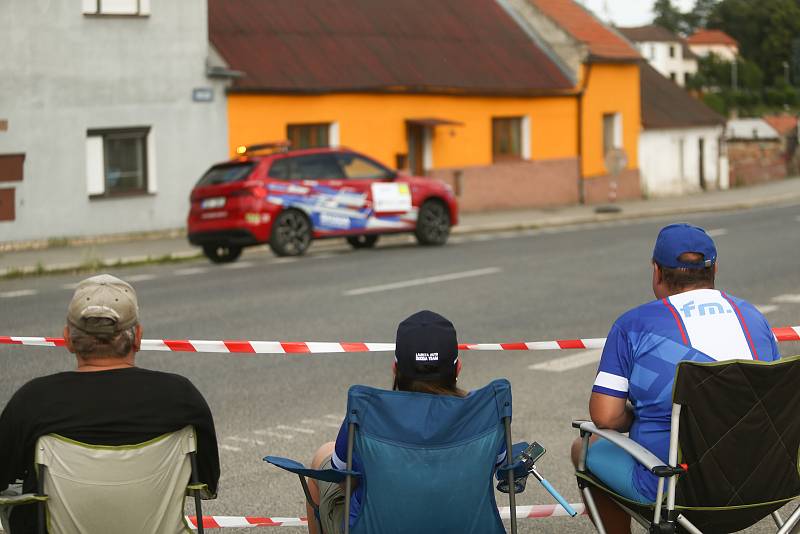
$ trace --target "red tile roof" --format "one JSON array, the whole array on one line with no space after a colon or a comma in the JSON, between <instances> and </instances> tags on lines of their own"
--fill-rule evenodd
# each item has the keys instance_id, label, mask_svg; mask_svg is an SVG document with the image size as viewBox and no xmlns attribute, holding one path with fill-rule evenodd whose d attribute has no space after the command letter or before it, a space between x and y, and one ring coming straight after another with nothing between
<instances>
[{"instance_id":1,"label":"red tile roof","mask_svg":"<svg viewBox=\"0 0 800 534\"><path fill-rule=\"evenodd\" d=\"M734 46L738 48L738 42L726 33L720 30L698 30L697 32L687 38L687 43L697 45L706 44L704 45L720 44Z\"/></svg>"},{"instance_id":2,"label":"red tile roof","mask_svg":"<svg viewBox=\"0 0 800 534\"><path fill-rule=\"evenodd\" d=\"M727 120L673 82L659 73L647 63L643 63L640 68L640 82L642 126L646 129L689 128L694 127L713 126L725 124Z\"/></svg>"},{"instance_id":3,"label":"red tile roof","mask_svg":"<svg viewBox=\"0 0 800 534\"><path fill-rule=\"evenodd\" d=\"M361 91L428 92L454 92L493 94L536 94L569 90L573 85L567 76L494 0L344 0L208 0L210 40L232 69L243 71L245 76L235 81L233 91L308 92Z\"/></svg>"},{"instance_id":4,"label":"red tile roof","mask_svg":"<svg viewBox=\"0 0 800 534\"><path fill-rule=\"evenodd\" d=\"M784 136L797 130L798 124L798 117L793 115L785 114L780 114L778 115L770 115L762 117L763 119L779 133Z\"/></svg>"},{"instance_id":5,"label":"red tile roof","mask_svg":"<svg viewBox=\"0 0 800 534\"><path fill-rule=\"evenodd\" d=\"M591 56L598 59L625 60L637 60L641 58L637 50L611 28L604 24L589 11L573 0L527 0L530 2L577 40L587 45Z\"/></svg>"}]
</instances>

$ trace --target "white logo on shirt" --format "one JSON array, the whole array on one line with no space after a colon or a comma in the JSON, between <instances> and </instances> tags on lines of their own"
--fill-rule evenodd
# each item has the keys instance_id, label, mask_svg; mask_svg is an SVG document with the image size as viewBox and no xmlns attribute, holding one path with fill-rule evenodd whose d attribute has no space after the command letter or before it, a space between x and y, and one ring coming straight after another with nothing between
<instances>
[{"instance_id":1,"label":"white logo on shirt","mask_svg":"<svg viewBox=\"0 0 800 534\"><path fill-rule=\"evenodd\" d=\"M416 361L438 361L439 357L439 353L437 352L430 353L424 352L416 353Z\"/></svg>"}]
</instances>

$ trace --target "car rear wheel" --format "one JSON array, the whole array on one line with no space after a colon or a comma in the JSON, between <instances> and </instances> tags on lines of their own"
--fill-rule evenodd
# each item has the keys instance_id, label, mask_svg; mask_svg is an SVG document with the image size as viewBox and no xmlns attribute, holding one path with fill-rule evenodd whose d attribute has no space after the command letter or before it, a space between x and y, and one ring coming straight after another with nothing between
<instances>
[{"instance_id":1,"label":"car rear wheel","mask_svg":"<svg viewBox=\"0 0 800 534\"><path fill-rule=\"evenodd\" d=\"M279 256L296 256L304 254L310 245L311 239L311 225L309 219L302 213L296 210L288 210L280 213L273 223L272 234L270 238L269 245L273 252Z\"/></svg>"},{"instance_id":2,"label":"car rear wheel","mask_svg":"<svg viewBox=\"0 0 800 534\"><path fill-rule=\"evenodd\" d=\"M204 255L213 263L227 263L236 261L242 253L242 246L234 246L218 244L209 244L202 247Z\"/></svg>"},{"instance_id":3,"label":"car rear wheel","mask_svg":"<svg viewBox=\"0 0 800 534\"><path fill-rule=\"evenodd\" d=\"M450 215L447 207L441 202L433 200L429 200L422 205L418 213L417 223L415 232L415 236L419 244L424 245L441 245L445 244L449 236L451 225Z\"/></svg>"},{"instance_id":4,"label":"car rear wheel","mask_svg":"<svg viewBox=\"0 0 800 534\"><path fill-rule=\"evenodd\" d=\"M350 246L355 249L369 248L373 248L376 244L379 238L379 235L358 235L356 236L350 236L346 238L347 241Z\"/></svg>"}]
</instances>

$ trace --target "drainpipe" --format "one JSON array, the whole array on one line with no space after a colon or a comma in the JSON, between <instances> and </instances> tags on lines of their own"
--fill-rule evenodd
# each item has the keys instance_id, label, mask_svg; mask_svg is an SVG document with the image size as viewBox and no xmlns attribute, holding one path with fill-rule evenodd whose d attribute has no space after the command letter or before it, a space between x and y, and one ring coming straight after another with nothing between
<instances>
[{"instance_id":1,"label":"drainpipe","mask_svg":"<svg viewBox=\"0 0 800 534\"><path fill-rule=\"evenodd\" d=\"M583 119L583 97L588 86L591 73L591 69L592 63L588 60L585 64L586 68L586 72L579 91L576 96L578 105L577 122L577 151L579 167L578 171L578 186L579 204L584 206L585 202L584 180L583 173L583 137L582 133Z\"/></svg>"}]
</instances>

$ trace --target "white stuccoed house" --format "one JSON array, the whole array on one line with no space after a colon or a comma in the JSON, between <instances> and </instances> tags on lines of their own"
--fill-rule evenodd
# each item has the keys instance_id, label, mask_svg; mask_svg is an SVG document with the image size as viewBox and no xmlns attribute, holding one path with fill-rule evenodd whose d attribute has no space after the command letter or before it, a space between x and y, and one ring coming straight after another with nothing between
<instances>
[{"instance_id":1,"label":"white stuccoed house","mask_svg":"<svg viewBox=\"0 0 800 534\"><path fill-rule=\"evenodd\" d=\"M193 0L7 0L0 2L0 243L74 236L87 236L151 231L184 226L191 187L209 165L227 157L227 123L225 87L231 74L209 47L206 1Z\"/></svg>"},{"instance_id":2,"label":"white stuccoed house","mask_svg":"<svg viewBox=\"0 0 800 534\"><path fill-rule=\"evenodd\" d=\"M647 65L641 65L641 78L642 129L639 140L639 153L642 190L645 196L652 197L678 195L714 189L727 189L729 185L729 166L724 136L726 119Z\"/></svg>"}]
</instances>

